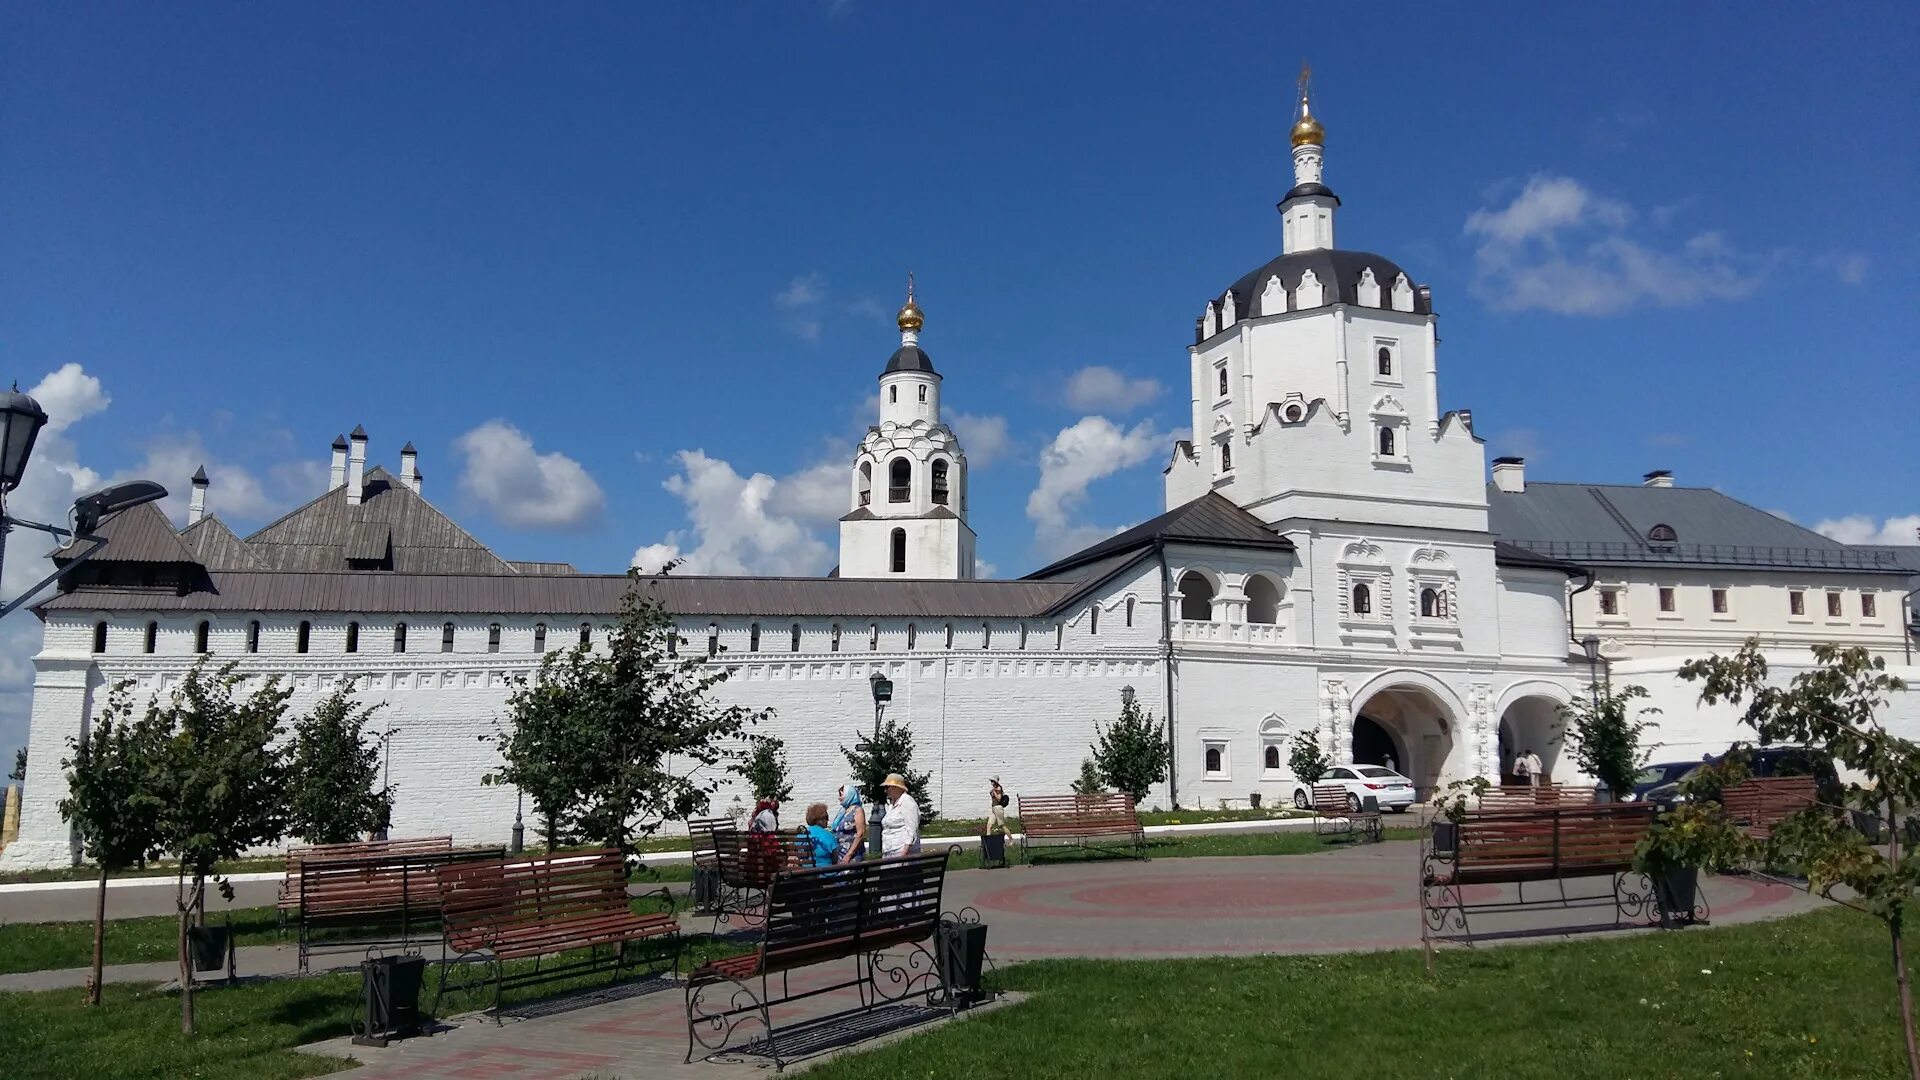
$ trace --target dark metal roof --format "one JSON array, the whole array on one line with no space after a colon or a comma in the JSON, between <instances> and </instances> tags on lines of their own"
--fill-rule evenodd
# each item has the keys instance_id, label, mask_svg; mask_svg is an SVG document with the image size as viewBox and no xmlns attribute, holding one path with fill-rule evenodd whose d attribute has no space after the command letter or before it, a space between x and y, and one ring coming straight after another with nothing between
<instances>
[{"instance_id":1,"label":"dark metal roof","mask_svg":"<svg viewBox=\"0 0 1920 1080\"><path fill-rule=\"evenodd\" d=\"M81 590L56 596L41 606L46 609L490 614L607 615L618 612L629 580L626 575L438 575L391 573L220 571L209 574L210 590L178 595ZM925 580L873 580L840 578L690 577L643 578L667 608L684 619L723 615L825 617L1027 618L1040 616L1076 587L1072 582Z\"/></svg>"},{"instance_id":2,"label":"dark metal roof","mask_svg":"<svg viewBox=\"0 0 1920 1080\"><path fill-rule=\"evenodd\" d=\"M347 438L343 435L337 435L331 445L331 449L342 450L348 449Z\"/></svg>"},{"instance_id":3,"label":"dark metal roof","mask_svg":"<svg viewBox=\"0 0 1920 1080\"><path fill-rule=\"evenodd\" d=\"M580 572L570 563L510 560L509 564L517 573L531 575L575 575Z\"/></svg>"},{"instance_id":4,"label":"dark metal roof","mask_svg":"<svg viewBox=\"0 0 1920 1080\"><path fill-rule=\"evenodd\" d=\"M197 561L157 503L146 503L116 514L101 525L95 532L109 541L91 560L96 563L131 563L190 564ZM64 561L73 555L76 544L68 544L51 555L57 561Z\"/></svg>"},{"instance_id":5,"label":"dark metal roof","mask_svg":"<svg viewBox=\"0 0 1920 1080\"><path fill-rule=\"evenodd\" d=\"M1586 575L1586 569L1576 563L1544 556L1519 545L1504 541L1495 541L1495 562L1498 566L1559 571L1571 575Z\"/></svg>"},{"instance_id":6,"label":"dark metal roof","mask_svg":"<svg viewBox=\"0 0 1920 1080\"><path fill-rule=\"evenodd\" d=\"M210 570L266 569L266 564L216 516L208 516L180 532L180 538L199 563Z\"/></svg>"},{"instance_id":7,"label":"dark metal roof","mask_svg":"<svg viewBox=\"0 0 1920 1080\"><path fill-rule=\"evenodd\" d=\"M345 558L358 562L385 562L389 559L392 530L390 523L379 521L357 521L352 524L345 548Z\"/></svg>"},{"instance_id":8,"label":"dark metal roof","mask_svg":"<svg viewBox=\"0 0 1920 1080\"><path fill-rule=\"evenodd\" d=\"M514 574L512 567L403 483L378 466L364 477L362 504L348 505L345 486L331 490L247 538L248 546L272 569L292 571L332 571L349 569L348 560L369 557L358 553L371 550L376 531L363 526L387 525L393 572L415 574Z\"/></svg>"},{"instance_id":9,"label":"dark metal roof","mask_svg":"<svg viewBox=\"0 0 1920 1080\"><path fill-rule=\"evenodd\" d=\"M1524 492L1510 493L1488 485L1490 530L1502 539L1520 545L1540 555L1572 560L1589 566L1652 563L1695 566L1808 568L1876 572L1904 572L1895 558L1875 549L1849 546L1708 488L1580 484L1528 481ZM1661 524L1674 530L1671 543L1653 540L1653 530Z\"/></svg>"},{"instance_id":10,"label":"dark metal roof","mask_svg":"<svg viewBox=\"0 0 1920 1080\"><path fill-rule=\"evenodd\" d=\"M892 354L883 374L889 374L899 372L921 372L929 374L938 375L928 354L916 345L903 345Z\"/></svg>"},{"instance_id":11,"label":"dark metal roof","mask_svg":"<svg viewBox=\"0 0 1920 1080\"><path fill-rule=\"evenodd\" d=\"M210 482L203 465L197 468L191 479L193 485L205 485Z\"/></svg>"},{"instance_id":12,"label":"dark metal roof","mask_svg":"<svg viewBox=\"0 0 1920 1080\"><path fill-rule=\"evenodd\" d=\"M1295 547L1291 541L1277 534L1265 523L1218 493L1212 492L1070 555L1027 576L1027 580L1053 578L1111 556L1160 541L1183 541L1205 544L1254 547L1290 551Z\"/></svg>"},{"instance_id":13,"label":"dark metal roof","mask_svg":"<svg viewBox=\"0 0 1920 1080\"><path fill-rule=\"evenodd\" d=\"M1325 305L1337 303L1358 304L1358 289L1363 271L1371 267L1380 290L1383 307L1390 309L1390 294L1395 281L1404 271L1395 263L1381 256L1366 252L1327 249L1285 253L1240 278L1231 287L1237 315L1241 319L1281 313L1277 311L1257 310L1269 279L1277 275L1290 295L1298 286L1306 271L1311 269L1324 289ZM1429 297L1416 287L1413 299L1413 314L1431 314ZM1409 273L1409 285L1416 284Z\"/></svg>"},{"instance_id":14,"label":"dark metal roof","mask_svg":"<svg viewBox=\"0 0 1920 1080\"><path fill-rule=\"evenodd\" d=\"M1338 205L1340 200L1334 192L1323 184L1310 182L1297 185L1286 193L1278 205L1283 206L1287 202L1295 198L1311 196L1322 196L1330 198Z\"/></svg>"}]
</instances>

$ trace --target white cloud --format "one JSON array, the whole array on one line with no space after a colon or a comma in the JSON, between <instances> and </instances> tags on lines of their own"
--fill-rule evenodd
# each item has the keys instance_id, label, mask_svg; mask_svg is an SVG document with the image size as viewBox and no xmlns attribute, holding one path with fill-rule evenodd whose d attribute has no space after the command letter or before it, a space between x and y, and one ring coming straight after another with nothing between
<instances>
[{"instance_id":1,"label":"white cloud","mask_svg":"<svg viewBox=\"0 0 1920 1080\"><path fill-rule=\"evenodd\" d=\"M744 478L726 461L708 456L702 449L690 449L674 455L680 469L662 485L685 504L692 529L670 531L662 541L638 547L631 562L645 571L656 571L669 560L682 560L678 573L712 575L763 574L805 576L822 573L832 564L834 552L816 532L844 512L848 496L848 477L843 465L825 462L780 479L759 472Z\"/></svg>"},{"instance_id":2,"label":"white cloud","mask_svg":"<svg viewBox=\"0 0 1920 1080\"><path fill-rule=\"evenodd\" d=\"M970 468L981 468L1002 457L1012 448L1007 418L1000 416L957 413L952 414L949 423L958 437Z\"/></svg>"},{"instance_id":3,"label":"white cloud","mask_svg":"<svg viewBox=\"0 0 1920 1080\"><path fill-rule=\"evenodd\" d=\"M975 578L990 580L994 578L998 569L994 563L976 557L974 572Z\"/></svg>"},{"instance_id":4,"label":"white cloud","mask_svg":"<svg viewBox=\"0 0 1920 1080\"><path fill-rule=\"evenodd\" d=\"M783 313L783 326L806 342L818 342L822 333L822 322L818 314L825 300L827 289L825 279L817 272L796 276L786 287L773 294L774 307Z\"/></svg>"},{"instance_id":5,"label":"white cloud","mask_svg":"<svg viewBox=\"0 0 1920 1080\"><path fill-rule=\"evenodd\" d=\"M1868 515L1857 514L1817 522L1813 527L1815 531L1832 539L1849 544L1912 545L1920 544L1920 513L1886 518L1882 521Z\"/></svg>"},{"instance_id":6,"label":"white cloud","mask_svg":"<svg viewBox=\"0 0 1920 1080\"><path fill-rule=\"evenodd\" d=\"M1468 217L1464 231L1477 242L1474 292L1494 307L1507 310L1537 309L1559 314L1609 315L1643 305L1676 307L1751 296L1765 277L1772 259L1738 251L1717 232L1701 231L1676 246L1654 247L1635 226L1637 215L1627 203L1598 196L1575 179L1543 175L1532 177L1508 206L1476 210Z\"/></svg>"},{"instance_id":7,"label":"white cloud","mask_svg":"<svg viewBox=\"0 0 1920 1080\"><path fill-rule=\"evenodd\" d=\"M190 478L197 468L205 467L209 478L208 509L228 521L257 521L272 517L324 489L324 484L307 491L303 499L297 493L306 486L300 467L292 462L273 467L268 476L281 478L270 491L268 483L244 466L218 460L206 447L197 431L158 436L147 443L141 462L116 472L110 480L149 479L161 483L170 493L159 505L177 525L184 525L191 492ZM325 468L312 463L324 475Z\"/></svg>"},{"instance_id":8,"label":"white cloud","mask_svg":"<svg viewBox=\"0 0 1920 1080\"><path fill-rule=\"evenodd\" d=\"M1153 458L1167 443L1170 435L1154 430L1150 422L1142 422L1127 430L1102 416L1087 416L1061 431L1041 453L1039 479L1027 502L1026 513L1035 526L1037 546L1048 556L1062 555L1108 535L1114 530L1073 521L1075 513L1085 504L1090 484Z\"/></svg>"},{"instance_id":9,"label":"white cloud","mask_svg":"<svg viewBox=\"0 0 1920 1080\"><path fill-rule=\"evenodd\" d=\"M1870 267L1870 260L1866 253L1857 252L1834 252L1822 257L1819 262L1833 271L1837 278L1844 284L1858 286L1864 284Z\"/></svg>"},{"instance_id":10,"label":"white cloud","mask_svg":"<svg viewBox=\"0 0 1920 1080\"><path fill-rule=\"evenodd\" d=\"M1115 369L1101 365L1091 365L1080 369L1069 377L1065 392L1065 402L1071 408L1084 411L1110 410L1123 413L1132 411L1150 402L1160 394L1163 388L1160 382L1151 378L1130 378Z\"/></svg>"},{"instance_id":11,"label":"white cloud","mask_svg":"<svg viewBox=\"0 0 1920 1080\"><path fill-rule=\"evenodd\" d=\"M501 521L513 526L563 528L579 526L597 519L605 506L603 490L578 462L558 452L539 453L526 435L507 421L493 418L459 437L453 447L465 460L458 485Z\"/></svg>"}]
</instances>

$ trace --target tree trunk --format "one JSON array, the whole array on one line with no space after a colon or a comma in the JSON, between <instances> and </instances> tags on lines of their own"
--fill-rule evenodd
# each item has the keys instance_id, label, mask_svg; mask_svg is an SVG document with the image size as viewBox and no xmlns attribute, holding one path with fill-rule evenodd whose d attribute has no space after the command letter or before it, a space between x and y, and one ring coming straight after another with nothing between
<instances>
[{"instance_id":1,"label":"tree trunk","mask_svg":"<svg viewBox=\"0 0 1920 1080\"><path fill-rule=\"evenodd\" d=\"M187 894L184 876L185 868L183 863L177 898L179 927L178 938L182 1011L181 1016L181 1029L184 1034L193 1035L195 1028L193 993L192 964L188 942L188 931L194 906L194 897ZM200 888L200 877L195 874L195 889Z\"/></svg>"},{"instance_id":2,"label":"tree trunk","mask_svg":"<svg viewBox=\"0 0 1920 1080\"><path fill-rule=\"evenodd\" d=\"M89 1005L99 1005L101 1001L104 949L104 929L108 876L106 864L102 861L100 871L94 926L92 966L88 998Z\"/></svg>"}]
</instances>

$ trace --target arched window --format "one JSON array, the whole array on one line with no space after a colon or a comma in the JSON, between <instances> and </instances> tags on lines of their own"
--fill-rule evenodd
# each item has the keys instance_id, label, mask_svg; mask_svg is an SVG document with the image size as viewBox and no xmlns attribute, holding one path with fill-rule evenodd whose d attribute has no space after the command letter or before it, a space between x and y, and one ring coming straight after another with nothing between
<instances>
[{"instance_id":1,"label":"arched window","mask_svg":"<svg viewBox=\"0 0 1920 1080\"><path fill-rule=\"evenodd\" d=\"M1229 395L1229 378L1227 369L1224 363L1217 370L1218 396L1223 397Z\"/></svg>"},{"instance_id":2,"label":"arched window","mask_svg":"<svg viewBox=\"0 0 1920 1080\"><path fill-rule=\"evenodd\" d=\"M393 652L397 654L403 654L407 652L407 632L408 628L406 622L399 622L394 626Z\"/></svg>"},{"instance_id":3,"label":"arched window","mask_svg":"<svg viewBox=\"0 0 1920 1080\"><path fill-rule=\"evenodd\" d=\"M982 623L982 634L981 649L990 649L992 632L990 623Z\"/></svg>"},{"instance_id":4,"label":"arched window","mask_svg":"<svg viewBox=\"0 0 1920 1080\"><path fill-rule=\"evenodd\" d=\"M1352 592L1352 614L1357 615L1367 615L1372 613L1372 602L1371 591L1368 585L1363 583L1354 585Z\"/></svg>"},{"instance_id":5,"label":"arched window","mask_svg":"<svg viewBox=\"0 0 1920 1080\"><path fill-rule=\"evenodd\" d=\"M1649 531L1648 538L1652 543L1677 543L1677 532L1672 526L1663 523L1654 525Z\"/></svg>"},{"instance_id":6,"label":"arched window","mask_svg":"<svg viewBox=\"0 0 1920 1080\"><path fill-rule=\"evenodd\" d=\"M144 646L144 652L148 654L156 653L157 646L157 622L150 621L145 627ZM303 636L303 644L300 651L305 652ZM302 623L303 629L306 624Z\"/></svg>"},{"instance_id":7,"label":"arched window","mask_svg":"<svg viewBox=\"0 0 1920 1080\"><path fill-rule=\"evenodd\" d=\"M492 653L498 653L501 647L502 633L501 623L493 623L489 625L487 652Z\"/></svg>"},{"instance_id":8,"label":"arched window","mask_svg":"<svg viewBox=\"0 0 1920 1080\"><path fill-rule=\"evenodd\" d=\"M1278 771L1282 766L1280 749L1277 745L1269 744L1264 751L1264 769L1271 771Z\"/></svg>"},{"instance_id":9,"label":"arched window","mask_svg":"<svg viewBox=\"0 0 1920 1080\"><path fill-rule=\"evenodd\" d=\"M1432 587L1422 588L1420 595L1420 615L1427 618L1447 618L1446 596L1441 590Z\"/></svg>"},{"instance_id":10,"label":"arched window","mask_svg":"<svg viewBox=\"0 0 1920 1080\"><path fill-rule=\"evenodd\" d=\"M1220 444L1220 466L1222 472L1227 472L1233 469L1231 442L1224 442Z\"/></svg>"},{"instance_id":11,"label":"arched window","mask_svg":"<svg viewBox=\"0 0 1920 1080\"><path fill-rule=\"evenodd\" d=\"M898 397L898 386L889 386L889 403L897 403Z\"/></svg>"},{"instance_id":12,"label":"arched window","mask_svg":"<svg viewBox=\"0 0 1920 1080\"><path fill-rule=\"evenodd\" d=\"M1097 636L1099 631L1099 617L1100 611L1098 605L1096 604L1089 608L1089 631L1090 635Z\"/></svg>"},{"instance_id":13,"label":"arched window","mask_svg":"<svg viewBox=\"0 0 1920 1080\"><path fill-rule=\"evenodd\" d=\"M914 649L916 645L917 635L917 628L915 624L909 623L906 628L906 648L910 651Z\"/></svg>"},{"instance_id":14,"label":"arched window","mask_svg":"<svg viewBox=\"0 0 1920 1080\"><path fill-rule=\"evenodd\" d=\"M878 627L877 622L870 623L869 632L869 651L877 651L878 645Z\"/></svg>"},{"instance_id":15,"label":"arched window","mask_svg":"<svg viewBox=\"0 0 1920 1080\"><path fill-rule=\"evenodd\" d=\"M911 495L911 464L907 458L894 458L889 467L889 502L902 503L910 501Z\"/></svg>"},{"instance_id":16,"label":"arched window","mask_svg":"<svg viewBox=\"0 0 1920 1080\"><path fill-rule=\"evenodd\" d=\"M547 639L547 623L541 622L535 624L534 633L534 649L536 653L542 654L546 651Z\"/></svg>"},{"instance_id":17,"label":"arched window","mask_svg":"<svg viewBox=\"0 0 1920 1080\"><path fill-rule=\"evenodd\" d=\"M950 622L944 625L944 647L950 650L953 646L954 638L954 627Z\"/></svg>"},{"instance_id":18,"label":"arched window","mask_svg":"<svg viewBox=\"0 0 1920 1080\"><path fill-rule=\"evenodd\" d=\"M1393 372L1393 361L1391 349L1385 346L1378 348L1377 357L1377 373L1382 376L1391 376Z\"/></svg>"},{"instance_id":19,"label":"arched window","mask_svg":"<svg viewBox=\"0 0 1920 1080\"><path fill-rule=\"evenodd\" d=\"M931 478L931 494L932 502L937 505L947 505L949 501L949 463L944 460L937 460L932 463Z\"/></svg>"},{"instance_id":20,"label":"arched window","mask_svg":"<svg viewBox=\"0 0 1920 1080\"><path fill-rule=\"evenodd\" d=\"M251 654L260 652L261 624L258 620L249 621L246 640L246 651Z\"/></svg>"},{"instance_id":21,"label":"arched window","mask_svg":"<svg viewBox=\"0 0 1920 1080\"><path fill-rule=\"evenodd\" d=\"M790 652L796 653L800 651L801 645L801 626L798 622L791 624L790 633Z\"/></svg>"},{"instance_id":22,"label":"arched window","mask_svg":"<svg viewBox=\"0 0 1920 1080\"><path fill-rule=\"evenodd\" d=\"M210 621L202 620L197 623L195 628L194 651L198 654L206 654L210 652L209 644L210 628Z\"/></svg>"},{"instance_id":23,"label":"arched window","mask_svg":"<svg viewBox=\"0 0 1920 1080\"><path fill-rule=\"evenodd\" d=\"M868 506L871 501L872 473L872 462L862 462L859 468L858 493L858 506Z\"/></svg>"},{"instance_id":24,"label":"arched window","mask_svg":"<svg viewBox=\"0 0 1920 1080\"><path fill-rule=\"evenodd\" d=\"M1205 576L1197 572L1189 571L1180 578L1180 619L1190 621L1211 621L1214 588Z\"/></svg>"},{"instance_id":25,"label":"arched window","mask_svg":"<svg viewBox=\"0 0 1920 1080\"><path fill-rule=\"evenodd\" d=\"M755 622L750 624L749 631L749 651L755 653L760 652L760 628L759 623Z\"/></svg>"},{"instance_id":26,"label":"arched window","mask_svg":"<svg viewBox=\"0 0 1920 1080\"><path fill-rule=\"evenodd\" d=\"M346 628L345 645L345 653L357 653L359 641L359 622L350 622Z\"/></svg>"},{"instance_id":27,"label":"arched window","mask_svg":"<svg viewBox=\"0 0 1920 1080\"><path fill-rule=\"evenodd\" d=\"M708 628L707 641L707 656L712 657L717 656L720 649L719 640L719 629L716 623L710 623Z\"/></svg>"},{"instance_id":28,"label":"arched window","mask_svg":"<svg viewBox=\"0 0 1920 1080\"><path fill-rule=\"evenodd\" d=\"M580 647L589 647L592 642L592 631L590 623L583 622L579 628L578 643Z\"/></svg>"},{"instance_id":29,"label":"arched window","mask_svg":"<svg viewBox=\"0 0 1920 1080\"><path fill-rule=\"evenodd\" d=\"M837 623L833 623L830 629L830 651L836 652L840 651L841 637L841 626Z\"/></svg>"},{"instance_id":30,"label":"arched window","mask_svg":"<svg viewBox=\"0 0 1920 1080\"><path fill-rule=\"evenodd\" d=\"M1018 643L1019 650L1025 650L1027 646L1029 631L1028 625L1022 622L1019 626Z\"/></svg>"},{"instance_id":31,"label":"arched window","mask_svg":"<svg viewBox=\"0 0 1920 1080\"><path fill-rule=\"evenodd\" d=\"M1389 426L1384 426L1379 429L1379 457L1395 457L1395 436L1394 429Z\"/></svg>"},{"instance_id":32,"label":"arched window","mask_svg":"<svg viewBox=\"0 0 1920 1080\"><path fill-rule=\"evenodd\" d=\"M1133 626L1136 600L1132 597L1128 597L1125 602L1125 626L1129 628Z\"/></svg>"},{"instance_id":33,"label":"arched window","mask_svg":"<svg viewBox=\"0 0 1920 1080\"><path fill-rule=\"evenodd\" d=\"M302 654L309 652L311 629L310 622L304 620L298 623L296 638L296 652Z\"/></svg>"},{"instance_id":34,"label":"arched window","mask_svg":"<svg viewBox=\"0 0 1920 1080\"><path fill-rule=\"evenodd\" d=\"M1280 598L1279 589L1269 577L1257 574L1248 580L1245 591L1248 599L1247 618L1249 623L1272 625L1277 623Z\"/></svg>"},{"instance_id":35,"label":"arched window","mask_svg":"<svg viewBox=\"0 0 1920 1080\"><path fill-rule=\"evenodd\" d=\"M1205 773L1213 774L1223 772L1223 755L1220 747L1211 745L1206 748L1204 762Z\"/></svg>"},{"instance_id":36,"label":"arched window","mask_svg":"<svg viewBox=\"0 0 1920 1080\"><path fill-rule=\"evenodd\" d=\"M93 628L92 647L92 652L96 654L104 654L107 650L107 632L108 624L104 622L97 622Z\"/></svg>"},{"instance_id":37,"label":"arched window","mask_svg":"<svg viewBox=\"0 0 1920 1080\"><path fill-rule=\"evenodd\" d=\"M678 646L683 639L679 636L677 625L670 628L666 638L667 646L667 654L669 658L678 658Z\"/></svg>"},{"instance_id":38,"label":"arched window","mask_svg":"<svg viewBox=\"0 0 1920 1080\"><path fill-rule=\"evenodd\" d=\"M904 528L894 528L890 534L890 568L892 573L904 573L906 569L906 536Z\"/></svg>"},{"instance_id":39,"label":"arched window","mask_svg":"<svg viewBox=\"0 0 1920 1080\"><path fill-rule=\"evenodd\" d=\"M445 653L450 653L454 651L455 625L452 621L443 623L440 652Z\"/></svg>"},{"instance_id":40,"label":"arched window","mask_svg":"<svg viewBox=\"0 0 1920 1080\"><path fill-rule=\"evenodd\" d=\"M923 384L918 387L918 398L919 402L924 403L928 401L928 387Z\"/></svg>"}]
</instances>

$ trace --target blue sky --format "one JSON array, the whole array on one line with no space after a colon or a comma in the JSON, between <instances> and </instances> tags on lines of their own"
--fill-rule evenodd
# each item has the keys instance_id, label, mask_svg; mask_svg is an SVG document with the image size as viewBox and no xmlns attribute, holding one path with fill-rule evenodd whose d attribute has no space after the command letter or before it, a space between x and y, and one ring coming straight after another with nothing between
<instances>
[{"instance_id":1,"label":"blue sky","mask_svg":"<svg viewBox=\"0 0 1920 1080\"><path fill-rule=\"evenodd\" d=\"M1064 544L1156 513L1170 434L1184 424L1185 346L1204 299L1277 252L1293 79L1312 60L1342 246L1385 253L1433 288L1442 331L1442 408L1471 407L1493 453L1525 453L1535 477L1627 482L1658 466L1810 524L1856 516L1851 537L1901 531L1920 507L1913 441L1920 100L1907 60L1920 40L1920 8L1864 2L1811 11L1738 5L1335 8L1311 15L1267 5L911 5L794 3L572 6L561 15L485 5L13 5L0 18L0 354L23 388L39 387L70 416L20 500L54 507L84 480L145 473L183 492L194 464L210 466L214 508L244 532L314 493L332 436L364 423L378 463L417 443L428 495L505 555L616 571L643 545L669 545L707 570L824 571L848 452L865 425L907 269L917 271L949 414L963 415L981 554L999 574L1024 573Z\"/></svg>"}]
</instances>

